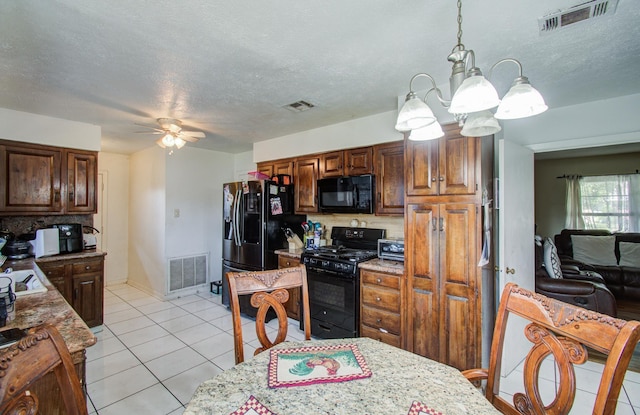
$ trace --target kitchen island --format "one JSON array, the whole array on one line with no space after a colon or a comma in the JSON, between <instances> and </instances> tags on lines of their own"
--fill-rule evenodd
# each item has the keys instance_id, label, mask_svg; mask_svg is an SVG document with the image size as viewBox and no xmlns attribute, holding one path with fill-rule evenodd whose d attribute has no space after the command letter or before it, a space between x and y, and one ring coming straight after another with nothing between
<instances>
[{"instance_id":1,"label":"kitchen island","mask_svg":"<svg viewBox=\"0 0 640 415\"><path fill-rule=\"evenodd\" d=\"M19 296L15 303L15 318L0 329L15 328L26 329L47 323L53 325L61 334L69 350L78 375L84 387L86 380L86 349L97 342L95 335L36 264L32 258L27 259L8 261L4 264L4 269L10 267L15 270L28 269L33 269L40 280L47 287L47 292ZM40 398L41 412L48 414L61 414L65 413L63 404L54 375L50 373L35 384L34 391Z\"/></svg>"}]
</instances>

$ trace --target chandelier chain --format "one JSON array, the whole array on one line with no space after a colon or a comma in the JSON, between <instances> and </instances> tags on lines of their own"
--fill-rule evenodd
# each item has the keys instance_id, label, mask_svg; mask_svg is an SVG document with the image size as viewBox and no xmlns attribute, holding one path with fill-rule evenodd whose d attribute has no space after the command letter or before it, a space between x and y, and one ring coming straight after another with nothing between
<instances>
[{"instance_id":1,"label":"chandelier chain","mask_svg":"<svg viewBox=\"0 0 640 415\"><path fill-rule=\"evenodd\" d=\"M461 41L462 37L462 16L461 12L462 4L461 0L457 0L458 15L457 17L458 29L457 35L458 45L456 46L464 48Z\"/></svg>"}]
</instances>

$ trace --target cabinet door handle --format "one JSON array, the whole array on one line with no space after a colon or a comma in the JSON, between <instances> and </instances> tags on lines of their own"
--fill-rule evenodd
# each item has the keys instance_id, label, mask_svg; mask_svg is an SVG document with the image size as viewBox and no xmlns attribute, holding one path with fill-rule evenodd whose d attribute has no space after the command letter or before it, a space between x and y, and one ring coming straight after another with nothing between
<instances>
[{"instance_id":1,"label":"cabinet door handle","mask_svg":"<svg viewBox=\"0 0 640 415\"><path fill-rule=\"evenodd\" d=\"M74 199L74 187L75 186L71 185L69 187L69 200L71 203Z\"/></svg>"},{"instance_id":2,"label":"cabinet door handle","mask_svg":"<svg viewBox=\"0 0 640 415\"><path fill-rule=\"evenodd\" d=\"M60 191L58 190L57 189L54 193L54 200L55 202L59 202L60 200Z\"/></svg>"},{"instance_id":3,"label":"cabinet door handle","mask_svg":"<svg viewBox=\"0 0 640 415\"><path fill-rule=\"evenodd\" d=\"M377 278L376 281L379 285L382 281L381 278Z\"/></svg>"},{"instance_id":4,"label":"cabinet door handle","mask_svg":"<svg viewBox=\"0 0 640 415\"><path fill-rule=\"evenodd\" d=\"M444 231L444 218L440 217L439 219L440 225L440 229L439 229L441 232Z\"/></svg>"},{"instance_id":5,"label":"cabinet door handle","mask_svg":"<svg viewBox=\"0 0 640 415\"><path fill-rule=\"evenodd\" d=\"M437 230L437 218L432 218L432 230L435 231Z\"/></svg>"},{"instance_id":6,"label":"cabinet door handle","mask_svg":"<svg viewBox=\"0 0 640 415\"><path fill-rule=\"evenodd\" d=\"M440 176L439 179L440 182L443 182L444 181L444 177L442 176Z\"/></svg>"},{"instance_id":7,"label":"cabinet door handle","mask_svg":"<svg viewBox=\"0 0 640 415\"><path fill-rule=\"evenodd\" d=\"M381 319L378 318L376 321L376 323L381 323Z\"/></svg>"},{"instance_id":8,"label":"cabinet door handle","mask_svg":"<svg viewBox=\"0 0 640 415\"><path fill-rule=\"evenodd\" d=\"M91 268L91 266L87 265L86 267L85 265L85 270L90 270Z\"/></svg>"},{"instance_id":9,"label":"cabinet door handle","mask_svg":"<svg viewBox=\"0 0 640 415\"><path fill-rule=\"evenodd\" d=\"M376 301L379 302L381 301L381 298L380 297L376 297Z\"/></svg>"},{"instance_id":10,"label":"cabinet door handle","mask_svg":"<svg viewBox=\"0 0 640 415\"><path fill-rule=\"evenodd\" d=\"M434 177L430 180L433 182L436 182L437 179Z\"/></svg>"}]
</instances>

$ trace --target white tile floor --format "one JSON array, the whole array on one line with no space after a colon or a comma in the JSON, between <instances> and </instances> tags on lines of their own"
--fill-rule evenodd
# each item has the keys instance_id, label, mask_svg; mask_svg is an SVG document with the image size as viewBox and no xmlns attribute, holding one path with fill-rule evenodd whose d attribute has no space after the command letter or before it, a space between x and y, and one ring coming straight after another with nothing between
<instances>
[{"instance_id":1,"label":"white tile floor","mask_svg":"<svg viewBox=\"0 0 640 415\"><path fill-rule=\"evenodd\" d=\"M104 325L94 329L99 343L87 349L87 374L88 406L90 414L181 414L199 384L234 365L232 322L230 313L221 303L219 295L207 293L187 296L171 301L161 301L133 287L124 284L105 288L105 312ZM576 370L578 392L572 414L590 413L602 365L589 362ZM635 413L623 390L620 397L617 413L622 415L640 413L640 373L628 372L625 382L626 391L635 408ZM503 395L509 395L521 390L522 371L516 370L501 382ZM554 369L550 364L540 388L552 393L554 386ZM245 357L252 356L257 344L255 337L250 337L251 330L245 330ZM302 340L303 334L292 319L289 331L290 337ZM246 319L246 324L253 324L252 320Z\"/></svg>"}]
</instances>

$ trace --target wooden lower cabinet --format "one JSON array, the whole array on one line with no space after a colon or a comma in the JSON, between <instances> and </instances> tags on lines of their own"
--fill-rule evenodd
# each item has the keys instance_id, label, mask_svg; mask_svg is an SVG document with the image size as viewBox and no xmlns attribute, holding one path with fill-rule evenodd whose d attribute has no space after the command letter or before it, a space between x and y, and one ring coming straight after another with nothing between
<instances>
[{"instance_id":1,"label":"wooden lower cabinet","mask_svg":"<svg viewBox=\"0 0 640 415\"><path fill-rule=\"evenodd\" d=\"M375 271L360 269L360 336L369 337L397 347L401 347L402 320L401 316L402 304L401 288L402 276Z\"/></svg>"},{"instance_id":2,"label":"wooden lower cabinet","mask_svg":"<svg viewBox=\"0 0 640 415\"><path fill-rule=\"evenodd\" d=\"M287 312L288 317L300 321L300 307L301 295L300 288L295 288L293 289L289 289L289 300L285 304L285 308ZM278 268L283 268L294 267L300 265L300 260L295 258L279 255L278 258Z\"/></svg>"},{"instance_id":3,"label":"wooden lower cabinet","mask_svg":"<svg viewBox=\"0 0 640 415\"><path fill-rule=\"evenodd\" d=\"M82 258L66 259L62 256L59 260L50 258L36 261L38 266L51 282L89 327L97 326L103 324L104 254Z\"/></svg>"}]
</instances>

